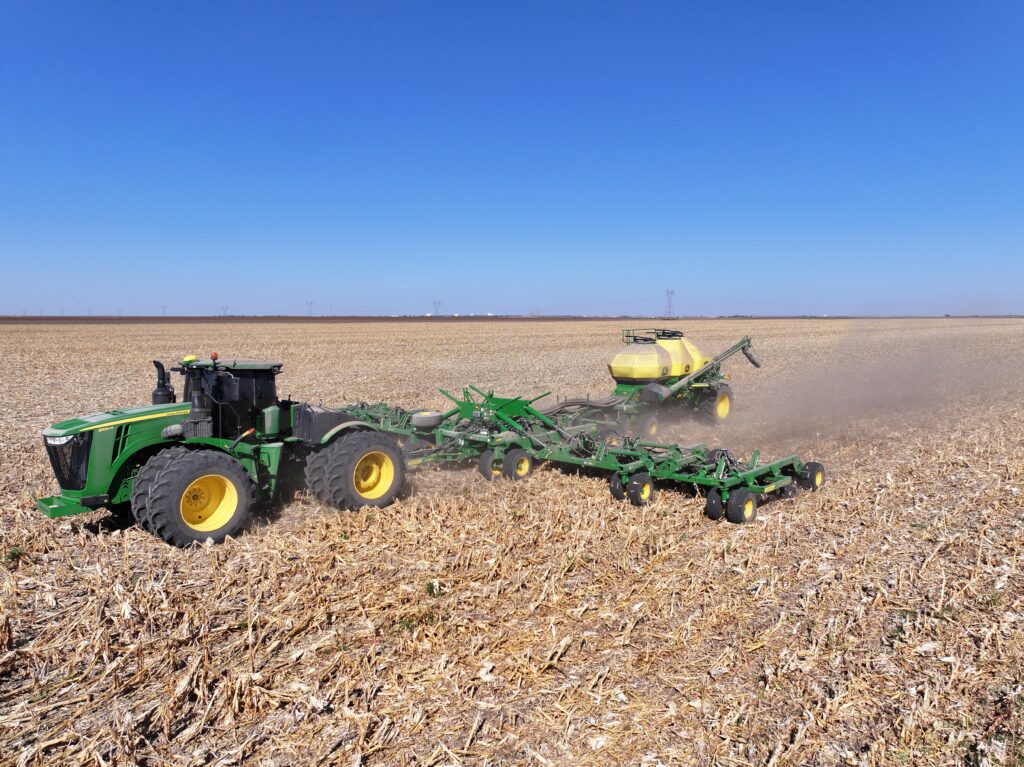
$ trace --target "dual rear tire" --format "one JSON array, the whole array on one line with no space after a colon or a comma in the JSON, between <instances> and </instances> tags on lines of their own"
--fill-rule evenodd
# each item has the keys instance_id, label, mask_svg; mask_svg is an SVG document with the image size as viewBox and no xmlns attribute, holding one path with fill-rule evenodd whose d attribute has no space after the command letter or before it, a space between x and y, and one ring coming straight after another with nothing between
<instances>
[{"instance_id":1,"label":"dual rear tire","mask_svg":"<svg viewBox=\"0 0 1024 767\"><path fill-rule=\"evenodd\" d=\"M364 506L383 507L390 505L400 494L405 483L405 464L400 447L393 438L375 431L358 431L343 435L329 445L311 454L307 460L305 474L309 491L320 501L340 509L355 510Z\"/></svg>"}]
</instances>

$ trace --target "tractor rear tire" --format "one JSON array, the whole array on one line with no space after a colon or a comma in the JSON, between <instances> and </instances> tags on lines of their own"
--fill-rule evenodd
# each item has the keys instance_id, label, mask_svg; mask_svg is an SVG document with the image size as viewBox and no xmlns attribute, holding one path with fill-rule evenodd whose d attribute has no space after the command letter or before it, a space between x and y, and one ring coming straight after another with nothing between
<instances>
[{"instance_id":1,"label":"tractor rear tire","mask_svg":"<svg viewBox=\"0 0 1024 767\"><path fill-rule=\"evenodd\" d=\"M211 540L216 544L241 532L249 519L255 496L255 488L247 472L239 462L227 454L211 449L183 450L184 454L177 453L166 460L168 451L164 451L150 461L163 458L165 463L146 492L145 504L136 512L143 527L172 545L182 547Z\"/></svg>"},{"instance_id":2,"label":"tractor rear tire","mask_svg":"<svg viewBox=\"0 0 1024 767\"><path fill-rule=\"evenodd\" d=\"M358 431L343 435L322 451L329 495L329 502L337 508L349 510L356 510L364 506L385 507L393 503L402 491L405 481L405 462L399 445L391 436L374 431Z\"/></svg>"},{"instance_id":3,"label":"tractor rear tire","mask_svg":"<svg viewBox=\"0 0 1024 767\"><path fill-rule=\"evenodd\" d=\"M304 471L307 489L319 502L327 504L332 503L328 482L326 456L327 448L310 453L306 460Z\"/></svg>"},{"instance_id":4,"label":"tractor rear tire","mask_svg":"<svg viewBox=\"0 0 1024 767\"><path fill-rule=\"evenodd\" d=\"M483 478L488 481L492 481L502 476L502 467L495 466L493 450L485 450L479 455L477 465L478 471Z\"/></svg>"},{"instance_id":5,"label":"tractor rear tire","mask_svg":"<svg viewBox=\"0 0 1024 767\"><path fill-rule=\"evenodd\" d=\"M713 488L708 493L705 501L704 514L707 518L716 521L721 519L724 515L724 509L721 494L718 489Z\"/></svg>"},{"instance_id":6,"label":"tractor rear tire","mask_svg":"<svg viewBox=\"0 0 1024 767\"><path fill-rule=\"evenodd\" d=\"M154 483L162 471L188 455L191 451L179 445L163 450L149 458L139 469L133 481L130 504L132 513L140 527L151 534L156 534L155 530L149 528L150 517L146 509L149 493Z\"/></svg>"},{"instance_id":7,"label":"tractor rear tire","mask_svg":"<svg viewBox=\"0 0 1024 767\"><path fill-rule=\"evenodd\" d=\"M520 448L516 448L507 452L503 460L501 473L503 477L516 481L526 478L532 472L534 464L533 459L526 451Z\"/></svg>"},{"instance_id":8,"label":"tractor rear tire","mask_svg":"<svg viewBox=\"0 0 1024 767\"><path fill-rule=\"evenodd\" d=\"M722 424L727 420L731 412L733 399L730 385L720 384L717 388L701 401L699 408L702 415L709 422L715 424Z\"/></svg>"},{"instance_id":9,"label":"tractor rear tire","mask_svg":"<svg viewBox=\"0 0 1024 767\"><path fill-rule=\"evenodd\" d=\"M804 465L804 472L798 477L798 483L801 488L815 492L821 487L825 479L825 473L822 464L815 462L809 462Z\"/></svg>"},{"instance_id":10,"label":"tractor rear tire","mask_svg":"<svg viewBox=\"0 0 1024 767\"><path fill-rule=\"evenodd\" d=\"M726 510L726 515L729 522L736 524L751 524L756 520L758 500L752 492L744 488L740 488L730 492Z\"/></svg>"},{"instance_id":11,"label":"tractor rear tire","mask_svg":"<svg viewBox=\"0 0 1024 767\"><path fill-rule=\"evenodd\" d=\"M648 504L653 500L655 493L654 482L648 474L637 474L630 477L626 487L626 493L632 505L637 506L643 506Z\"/></svg>"}]
</instances>

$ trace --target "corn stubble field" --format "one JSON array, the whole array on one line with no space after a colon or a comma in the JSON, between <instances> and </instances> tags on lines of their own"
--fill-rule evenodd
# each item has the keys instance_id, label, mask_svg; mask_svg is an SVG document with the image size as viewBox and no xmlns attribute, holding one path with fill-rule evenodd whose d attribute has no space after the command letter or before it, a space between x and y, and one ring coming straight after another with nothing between
<instances>
[{"instance_id":1,"label":"corn stubble field","mask_svg":"<svg viewBox=\"0 0 1024 767\"><path fill-rule=\"evenodd\" d=\"M604 365L625 322L565 322L3 326L3 467L0 476L0 763L26 765L506 765L848 765L1024 764L1024 397L1024 322L1013 320L932 320L700 321L675 324L712 352L749 333L766 365L759 371L734 358L735 421L717 430L684 420L671 429L671 438L821 460L830 474L825 489L762 506L756 525L738 526L704 520L701 500L664 490L643 510L612 499L603 480L542 468L522 483L484 483L473 469L420 472L413 496L386 510L338 513L302 495L266 512L246 535L221 546L176 550L135 528L119 530L104 522L105 512L51 522L33 510L32 496L56 489L38 433L66 416L149 401L153 358L169 361L189 352L268 357L285 362L279 392L328 404L381 399L407 406L442 406L437 390L471 383L509 393L605 394L612 388Z\"/></svg>"}]
</instances>

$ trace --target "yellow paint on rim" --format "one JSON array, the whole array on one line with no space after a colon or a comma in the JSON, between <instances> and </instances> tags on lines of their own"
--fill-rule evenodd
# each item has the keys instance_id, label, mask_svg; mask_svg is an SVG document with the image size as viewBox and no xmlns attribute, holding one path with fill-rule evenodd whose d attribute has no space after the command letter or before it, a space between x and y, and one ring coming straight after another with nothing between
<instances>
[{"instance_id":1,"label":"yellow paint on rim","mask_svg":"<svg viewBox=\"0 0 1024 767\"><path fill-rule=\"evenodd\" d=\"M743 515L744 519L749 521L752 517L754 508L754 503L752 498L747 498L744 504L743 511Z\"/></svg>"},{"instance_id":2,"label":"yellow paint on rim","mask_svg":"<svg viewBox=\"0 0 1024 767\"><path fill-rule=\"evenodd\" d=\"M234 516L238 507L238 492L233 482L227 477L217 474L208 474L195 479L183 492L179 506L183 521L192 529L202 532L210 532L224 527Z\"/></svg>"},{"instance_id":3,"label":"yellow paint on rim","mask_svg":"<svg viewBox=\"0 0 1024 767\"><path fill-rule=\"evenodd\" d=\"M727 418L729 414L731 406L730 396L724 392L719 392L716 404L716 415L718 419L723 420Z\"/></svg>"},{"instance_id":4,"label":"yellow paint on rim","mask_svg":"<svg viewBox=\"0 0 1024 767\"><path fill-rule=\"evenodd\" d=\"M650 482L645 482L641 487L639 495L641 500L645 501L649 499L651 495L652 487Z\"/></svg>"},{"instance_id":5,"label":"yellow paint on rim","mask_svg":"<svg viewBox=\"0 0 1024 767\"><path fill-rule=\"evenodd\" d=\"M530 467L530 459L526 455L517 460L514 471L518 477L524 477L529 473Z\"/></svg>"},{"instance_id":6,"label":"yellow paint on rim","mask_svg":"<svg viewBox=\"0 0 1024 767\"><path fill-rule=\"evenodd\" d=\"M815 474L815 486L820 487L823 482L823 472L819 469Z\"/></svg>"},{"instance_id":7,"label":"yellow paint on rim","mask_svg":"<svg viewBox=\"0 0 1024 767\"><path fill-rule=\"evenodd\" d=\"M393 484L395 475L395 468L393 460L386 453L379 451L372 451L365 454L356 464L353 474L353 482L355 489L359 495L368 500L374 500L382 496L389 491Z\"/></svg>"}]
</instances>

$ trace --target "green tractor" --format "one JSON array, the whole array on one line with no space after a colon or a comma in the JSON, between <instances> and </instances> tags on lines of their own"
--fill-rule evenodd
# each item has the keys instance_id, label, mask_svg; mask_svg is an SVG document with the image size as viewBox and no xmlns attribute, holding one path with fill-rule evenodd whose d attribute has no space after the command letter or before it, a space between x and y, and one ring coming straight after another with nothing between
<instances>
[{"instance_id":1,"label":"green tractor","mask_svg":"<svg viewBox=\"0 0 1024 767\"><path fill-rule=\"evenodd\" d=\"M62 421L44 431L44 442L61 491L57 496L36 499L38 508L52 518L106 508L119 515L133 517L141 527L178 547L209 539L218 542L241 532L255 503L269 501L283 484L306 473L306 481L342 507L385 506L395 498L404 483L404 464L397 441L366 424L314 406L277 399L275 381L282 363L236 359L222 362L215 353L208 359L185 357L173 371L184 375L183 401L179 403L162 364L156 360L157 382L150 406L115 410ZM315 461L306 461L317 449L324 453Z\"/></svg>"}]
</instances>

